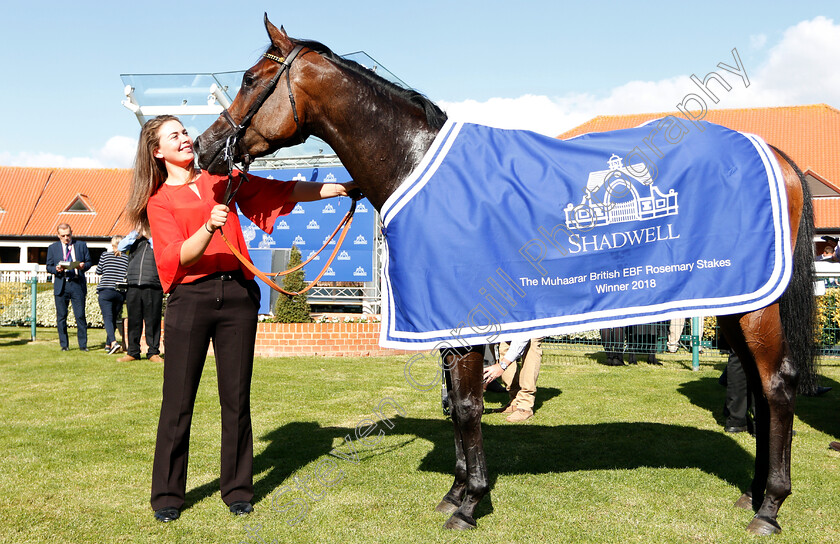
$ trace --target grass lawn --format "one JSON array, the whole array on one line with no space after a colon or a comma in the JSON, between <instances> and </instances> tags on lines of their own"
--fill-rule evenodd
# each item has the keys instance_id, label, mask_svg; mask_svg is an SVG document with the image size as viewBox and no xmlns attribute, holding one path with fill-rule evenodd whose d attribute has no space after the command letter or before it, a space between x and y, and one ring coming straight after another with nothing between
<instances>
[{"instance_id":1,"label":"grass lawn","mask_svg":"<svg viewBox=\"0 0 840 544\"><path fill-rule=\"evenodd\" d=\"M493 491L478 506L478 530L457 534L440 528L447 517L432 510L451 484L454 456L451 423L441 415L439 388L424 393L408 386L404 374L406 357L358 359L324 358L264 358L256 360L252 391L255 449L255 513L245 518L229 515L218 491L220 426L215 367L209 359L200 388L193 425L186 509L176 523L156 523L149 505L150 476L160 398L162 366L145 361L121 365L103 351L60 353L54 329L38 329L38 341L29 343L29 328L0 328L0 447L0 542L368 543L649 542L756 542L744 530L753 513L731 506L751 479L754 440L747 434L727 435L722 430L723 387L717 384L723 360L705 362L693 373L687 354L665 357L663 366L606 367L583 357L544 363L540 376L536 417L522 425L507 424L501 414L486 414L483 431ZM786 500L779 518L784 531L772 543L840 542L840 454L826 447L840 436L840 365L835 358L824 362L822 383L835 388L823 397L798 399L793 450L793 495ZM414 366L415 377L429 379L435 372L431 358ZM378 421L366 444L356 439L355 431ZM505 397L488 393L487 407L499 407ZM104 343L104 331L92 330L91 347Z\"/></svg>"}]
</instances>

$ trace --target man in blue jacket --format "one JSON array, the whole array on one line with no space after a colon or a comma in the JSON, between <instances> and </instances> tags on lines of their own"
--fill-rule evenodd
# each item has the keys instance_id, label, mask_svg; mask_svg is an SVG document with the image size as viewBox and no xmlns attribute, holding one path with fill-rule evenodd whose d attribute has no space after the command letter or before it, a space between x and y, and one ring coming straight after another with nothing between
<instances>
[{"instance_id":1,"label":"man in blue jacket","mask_svg":"<svg viewBox=\"0 0 840 544\"><path fill-rule=\"evenodd\" d=\"M63 223L57 226L58 241L49 246L47 252L46 266L48 273L53 275L57 325L59 340L62 351L69 351L67 328L68 307L71 303L76 322L78 344L81 351L87 351L87 324L85 312L85 302L87 290L85 272L93 266L92 258L86 244L81 241L73 241L72 230L69 224Z\"/></svg>"}]
</instances>

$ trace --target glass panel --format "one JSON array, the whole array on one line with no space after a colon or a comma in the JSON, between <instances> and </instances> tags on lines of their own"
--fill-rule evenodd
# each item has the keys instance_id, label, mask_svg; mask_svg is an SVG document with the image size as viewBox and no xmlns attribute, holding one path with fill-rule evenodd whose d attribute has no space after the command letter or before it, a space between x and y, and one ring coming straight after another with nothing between
<instances>
[{"instance_id":1,"label":"glass panel","mask_svg":"<svg viewBox=\"0 0 840 544\"><path fill-rule=\"evenodd\" d=\"M378 62L363 51L360 51L341 56L342 58L353 61L367 68L372 70L378 75L389 81L405 88L411 88L403 81Z\"/></svg>"},{"instance_id":2,"label":"glass panel","mask_svg":"<svg viewBox=\"0 0 840 544\"><path fill-rule=\"evenodd\" d=\"M244 71L192 74L124 74L120 76L124 85L132 87L134 99L138 105L144 108L155 107L172 108L171 113L178 116L193 138L197 137L218 119L218 113L195 113L187 108L207 105L211 87L214 83L222 90L229 101L233 102L241 84ZM319 138L311 137L303 144L279 150L271 156L279 158L335 154L334 150ZM396 84L408 88L404 82L363 51L343 56L375 71L379 75ZM143 124L152 117L147 115L142 117ZM185 108L178 112L179 107Z\"/></svg>"},{"instance_id":3,"label":"glass panel","mask_svg":"<svg viewBox=\"0 0 840 544\"><path fill-rule=\"evenodd\" d=\"M219 83L213 74L122 74L121 78L124 84L133 87L136 101L142 106L207 106L212 84ZM240 81L243 73L238 72L238 77ZM238 82L235 86L238 90Z\"/></svg>"}]
</instances>

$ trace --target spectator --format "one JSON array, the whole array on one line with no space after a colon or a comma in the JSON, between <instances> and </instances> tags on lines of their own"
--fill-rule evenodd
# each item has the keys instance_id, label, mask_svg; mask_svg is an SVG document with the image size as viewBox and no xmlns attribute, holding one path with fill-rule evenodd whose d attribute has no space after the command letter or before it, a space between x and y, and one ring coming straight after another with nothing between
<instances>
[{"instance_id":1,"label":"spectator","mask_svg":"<svg viewBox=\"0 0 840 544\"><path fill-rule=\"evenodd\" d=\"M728 433L738 433L748 431L754 435L754 426L751 414L754 408L754 399L741 363L737 355L730 353L728 360L725 379L727 391L724 412L726 419L724 430Z\"/></svg>"},{"instance_id":2,"label":"spectator","mask_svg":"<svg viewBox=\"0 0 840 544\"><path fill-rule=\"evenodd\" d=\"M686 318L675 318L670 320L669 325L667 346L669 353L675 353L680 348L680 340L685 324ZM699 334L702 339L705 317L699 317ZM699 351L702 352L704 348L700 347Z\"/></svg>"},{"instance_id":3,"label":"spectator","mask_svg":"<svg viewBox=\"0 0 840 544\"><path fill-rule=\"evenodd\" d=\"M500 342L499 347L500 358L499 362L484 369L484 379L485 387L500 376L508 390L510 400L508 404L501 412L508 414L506 421L516 423L525 421L533 416L533 410L535 402L536 386L542 359L541 337L532 339L509 342ZM522 356L522 362L521 367L514 362Z\"/></svg>"},{"instance_id":4,"label":"spectator","mask_svg":"<svg viewBox=\"0 0 840 544\"><path fill-rule=\"evenodd\" d=\"M605 364L609 366L622 366L625 364L623 358L625 338L625 327L608 328L600 329L601 340L606 354L606 359Z\"/></svg>"},{"instance_id":5,"label":"spectator","mask_svg":"<svg viewBox=\"0 0 840 544\"><path fill-rule=\"evenodd\" d=\"M62 351L69 351L67 328L68 307L72 303L73 313L76 321L78 346L81 351L87 352L87 322L85 312L85 303L87 288L85 273L93 264L86 242L72 240L72 228L66 222L57 226L58 241L50 245L47 250L46 269L54 278L54 293L58 334Z\"/></svg>"},{"instance_id":6,"label":"spectator","mask_svg":"<svg viewBox=\"0 0 840 544\"><path fill-rule=\"evenodd\" d=\"M821 255L816 257L816 261L821 261L836 262L840 261L840 254L838 254L838 239L831 236L822 236L822 238L825 242Z\"/></svg>"},{"instance_id":7,"label":"spectator","mask_svg":"<svg viewBox=\"0 0 840 544\"><path fill-rule=\"evenodd\" d=\"M129 233L117 247L124 252L128 252L128 267L126 276L127 336L126 355L120 358L117 362L129 362L139 360L141 356L140 342L144 327L147 346L146 355L151 362L163 362L160 352L161 324L163 300L163 290L159 279L151 240L142 228Z\"/></svg>"},{"instance_id":8,"label":"spectator","mask_svg":"<svg viewBox=\"0 0 840 544\"><path fill-rule=\"evenodd\" d=\"M637 364L636 353L647 354L647 363L654 365L661 365L655 355L658 338L663 335L664 325L661 321L655 323L600 329L601 340L606 353L606 366L624 366L623 351L628 353L628 364Z\"/></svg>"},{"instance_id":9,"label":"spectator","mask_svg":"<svg viewBox=\"0 0 840 544\"><path fill-rule=\"evenodd\" d=\"M626 329L627 340L628 360L628 364L637 364L636 353L642 354L646 354L647 363L654 365L662 365L656 358L657 341L659 337L665 336L666 327L665 322L655 322L646 324L628 326Z\"/></svg>"},{"instance_id":10,"label":"spectator","mask_svg":"<svg viewBox=\"0 0 840 544\"><path fill-rule=\"evenodd\" d=\"M101 310L106 336L106 349L110 355L119 351L120 345L116 340L115 331L120 330L120 336L124 338L121 325L121 318L124 295L117 288L117 284L124 283L129 259L117 249L122 236L114 236L111 240L111 251L102 254L95 273L102 276L97 289L99 305Z\"/></svg>"}]
</instances>

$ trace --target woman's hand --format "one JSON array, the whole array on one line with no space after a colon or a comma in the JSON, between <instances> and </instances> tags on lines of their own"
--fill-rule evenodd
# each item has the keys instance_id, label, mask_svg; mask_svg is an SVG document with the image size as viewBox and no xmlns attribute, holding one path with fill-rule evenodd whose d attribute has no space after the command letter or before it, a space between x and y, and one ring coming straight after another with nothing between
<instances>
[{"instance_id":1,"label":"woman's hand","mask_svg":"<svg viewBox=\"0 0 840 544\"><path fill-rule=\"evenodd\" d=\"M335 184L337 193L336 196L349 196L350 192L355 189L359 189L356 183L352 181L344 183L339 183Z\"/></svg>"},{"instance_id":2,"label":"woman's hand","mask_svg":"<svg viewBox=\"0 0 840 544\"><path fill-rule=\"evenodd\" d=\"M206 224L207 230L214 231L226 224L228 214L230 210L229 207L223 204L216 204L211 211L210 217Z\"/></svg>"},{"instance_id":3,"label":"woman's hand","mask_svg":"<svg viewBox=\"0 0 840 544\"><path fill-rule=\"evenodd\" d=\"M230 210L227 205L217 204L211 210L210 218L189 238L181 245L180 256L180 262L182 266L189 267L195 264L200 260L213 238L215 231L226 224L227 218Z\"/></svg>"}]
</instances>

